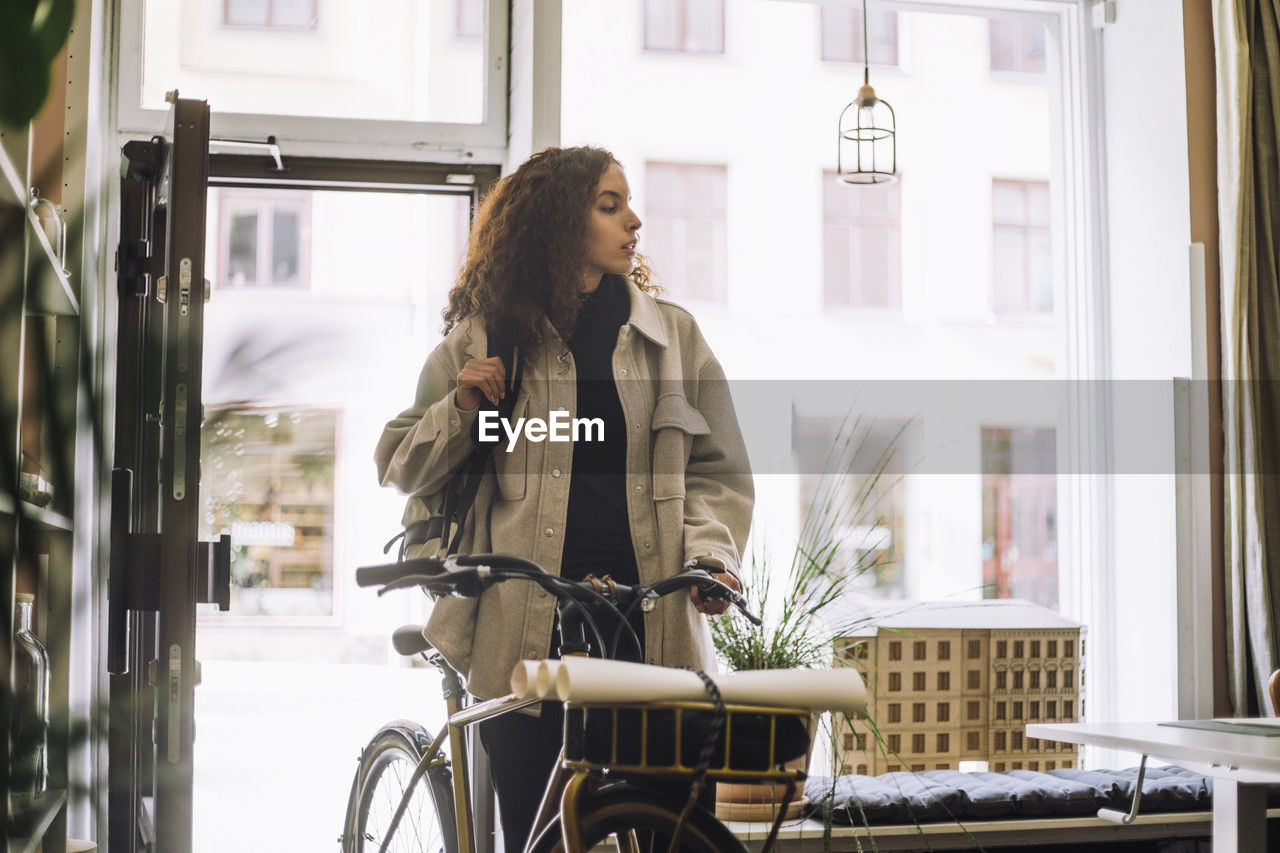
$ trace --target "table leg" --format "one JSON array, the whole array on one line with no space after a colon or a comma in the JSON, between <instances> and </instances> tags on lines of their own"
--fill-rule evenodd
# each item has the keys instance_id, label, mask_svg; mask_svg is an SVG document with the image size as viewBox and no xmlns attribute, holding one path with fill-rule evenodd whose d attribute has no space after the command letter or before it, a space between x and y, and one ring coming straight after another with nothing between
<instances>
[{"instance_id":1,"label":"table leg","mask_svg":"<svg viewBox=\"0 0 1280 853\"><path fill-rule=\"evenodd\" d=\"M1265 853L1267 846L1266 811L1266 785L1246 784L1218 778L1213 782L1213 805L1212 848L1215 853Z\"/></svg>"}]
</instances>

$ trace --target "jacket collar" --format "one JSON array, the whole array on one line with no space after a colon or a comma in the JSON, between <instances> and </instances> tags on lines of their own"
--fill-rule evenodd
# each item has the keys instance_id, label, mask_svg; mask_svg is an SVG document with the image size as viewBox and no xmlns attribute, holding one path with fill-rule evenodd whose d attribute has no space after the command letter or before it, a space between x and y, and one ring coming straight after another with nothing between
<instances>
[{"instance_id":1,"label":"jacket collar","mask_svg":"<svg viewBox=\"0 0 1280 853\"><path fill-rule=\"evenodd\" d=\"M657 305L653 298L643 291L628 277L624 277L630 298L631 311L628 323L656 345L665 348L668 344L666 329Z\"/></svg>"}]
</instances>

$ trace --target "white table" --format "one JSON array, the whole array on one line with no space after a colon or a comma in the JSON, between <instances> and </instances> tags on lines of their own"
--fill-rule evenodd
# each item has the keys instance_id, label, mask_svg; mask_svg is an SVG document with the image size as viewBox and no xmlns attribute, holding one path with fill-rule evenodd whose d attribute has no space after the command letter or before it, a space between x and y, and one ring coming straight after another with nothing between
<instances>
[{"instance_id":1,"label":"white table","mask_svg":"<svg viewBox=\"0 0 1280 853\"><path fill-rule=\"evenodd\" d=\"M1261 853L1266 850L1266 785L1280 783L1280 738L1205 730L1148 723L1110 723L1106 724L1030 724L1025 730L1029 737L1138 752L1168 761L1214 778L1212 840L1215 853L1234 851ZM1237 720L1241 723L1264 724L1261 720Z\"/></svg>"}]
</instances>

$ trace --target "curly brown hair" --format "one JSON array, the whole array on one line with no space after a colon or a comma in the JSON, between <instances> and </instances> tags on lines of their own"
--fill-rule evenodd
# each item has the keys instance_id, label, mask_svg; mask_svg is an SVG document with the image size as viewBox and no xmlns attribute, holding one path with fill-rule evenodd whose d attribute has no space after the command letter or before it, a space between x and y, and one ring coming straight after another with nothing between
<instances>
[{"instance_id":1,"label":"curly brown hair","mask_svg":"<svg viewBox=\"0 0 1280 853\"><path fill-rule=\"evenodd\" d=\"M534 154L513 173L500 179L481 202L471 228L465 261L443 314L445 334L468 316L481 317L487 330L501 329L523 351L533 353L544 341L540 318L545 316L563 339L568 340L576 322L589 214L599 180L617 159L601 147L566 148L550 147ZM628 278L648 293L659 293L645 259L639 255Z\"/></svg>"}]
</instances>

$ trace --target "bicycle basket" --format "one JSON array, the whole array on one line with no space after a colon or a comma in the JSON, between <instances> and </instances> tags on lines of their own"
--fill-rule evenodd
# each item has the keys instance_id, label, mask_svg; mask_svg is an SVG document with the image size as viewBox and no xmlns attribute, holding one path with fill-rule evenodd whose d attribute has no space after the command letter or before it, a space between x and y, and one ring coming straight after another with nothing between
<instances>
[{"instance_id":1,"label":"bicycle basket","mask_svg":"<svg viewBox=\"0 0 1280 853\"><path fill-rule=\"evenodd\" d=\"M589 768L680 774L693 772L716 715L712 704L687 702L634 705L568 705L565 717L565 760ZM811 716L806 710L728 705L725 725L710 764L712 771L766 773L808 752L810 740L808 728Z\"/></svg>"}]
</instances>

